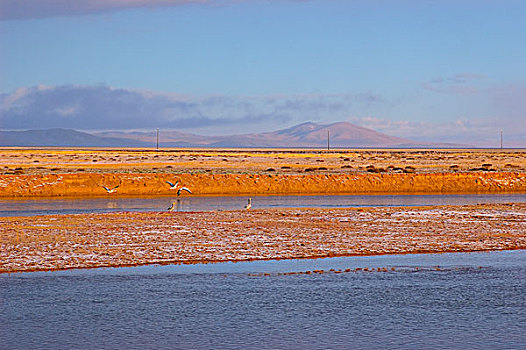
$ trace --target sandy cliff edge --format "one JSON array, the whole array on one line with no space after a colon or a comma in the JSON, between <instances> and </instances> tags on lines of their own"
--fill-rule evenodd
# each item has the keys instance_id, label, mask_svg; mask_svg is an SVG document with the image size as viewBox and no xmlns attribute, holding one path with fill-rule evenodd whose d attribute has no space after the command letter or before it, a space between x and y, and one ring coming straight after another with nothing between
<instances>
[{"instance_id":1,"label":"sandy cliff edge","mask_svg":"<svg viewBox=\"0 0 526 350\"><path fill-rule=\"evenodd\" d=\"M466 173L402 174L352 174L276 175L222 174L106 174L84 173L28 175L0 175L0 196L5 198L28 197L98 196L102 195L125 196L171 195L176 194L165 181L179 181L181 186L185 186L191 189L195 195L278 194L310 194L397 193L403 194L418 193L503 193L507 192L526 193L526 174L511 172L471 172ZM107 194L102 185L110 188L119 185L115 193Z\"/></svg>"}]
</instances>

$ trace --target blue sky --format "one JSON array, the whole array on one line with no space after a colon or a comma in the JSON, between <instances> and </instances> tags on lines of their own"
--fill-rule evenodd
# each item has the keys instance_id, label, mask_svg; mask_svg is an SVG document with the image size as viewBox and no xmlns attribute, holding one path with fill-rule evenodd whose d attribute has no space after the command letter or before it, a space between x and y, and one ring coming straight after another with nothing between
<instances>
[{"instance_id":1,"label":"blue sky","mask_svg":"<svg viewBox=\"0 0 526 350\"><path fill-rule=\"evenodd\" d=\"M38 0L0 0L0 83L1 103L0 129L71 127L85 130L174 128L202 134L227 134L274 130L306 121L327 123L344 120L396 136L422 140L467 143L483 146L497 146L502 128L509 146L526 146L526 5L526 1L376 1L354 0L273 1L109 0Z\"/></svg>"}]
</instances>

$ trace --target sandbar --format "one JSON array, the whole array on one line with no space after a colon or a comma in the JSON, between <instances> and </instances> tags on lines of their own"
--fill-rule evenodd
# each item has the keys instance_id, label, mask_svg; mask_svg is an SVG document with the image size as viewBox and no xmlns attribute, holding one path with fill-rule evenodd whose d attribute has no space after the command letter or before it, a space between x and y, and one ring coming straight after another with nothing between
<instances>
[{"instance_id":1,"label":"sandbar","mask_svg":"<svg viewBox=\"0 0 526 350\"><path fill-rule=\"evenodd\" d=\"M456 252L526 249L526 204L522 203L446 206L309 209L273 209L197 212L128 212L0 218L0 273L58 270L81 268L134 266L148 264L212 263L217 262L369 255Z\"/></svg>"}]
</instances>

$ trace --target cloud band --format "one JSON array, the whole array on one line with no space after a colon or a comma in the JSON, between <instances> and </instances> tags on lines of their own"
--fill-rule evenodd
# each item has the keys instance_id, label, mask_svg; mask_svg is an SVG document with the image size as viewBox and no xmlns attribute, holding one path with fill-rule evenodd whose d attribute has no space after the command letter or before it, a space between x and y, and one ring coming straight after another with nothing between
<instances>
[{"instance_id":1,"label":"cloud band","mask_svg":"<svg viewBox=\"0 0 526 350\"><path fill-rule=\"evenodd\" d=\"M179 6L193 4L210 3L210 0L0 0L0 20L30 19L52 17L75 16L113 12L135 8L154 8Z\"/></svg>"}]
</instances>

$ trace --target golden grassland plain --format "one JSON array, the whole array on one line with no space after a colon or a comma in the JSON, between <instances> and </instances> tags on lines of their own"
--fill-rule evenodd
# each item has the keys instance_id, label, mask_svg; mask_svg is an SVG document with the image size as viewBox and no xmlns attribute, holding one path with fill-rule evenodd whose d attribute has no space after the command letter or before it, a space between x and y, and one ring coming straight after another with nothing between
<instances>
[{"instance_id":1,"label":"golden grassland plain","mask_svg":"<svg viewBox=\"0 0 526 350\"><path fill-rule=\"evenodd\" d=\"M12 272L152 264L209 262L403 253L475 251L510 249L526 249L526 205L519 203L467 206L450 206L409 208L240 210L236 211L119 213L9 217L0 218L0 272ZM483 193L526 193L526 150L332 150L196 150L174 149L159 150L77 149L27 149L0 148L0 197L5 199L49 197L175 195L166 181L176 182L192 189L194 195L336 194ZM101 185L109 187L119 186L115 192L108 194Z\"/></svg>"},{"instance_id":2,"label":"golden grassland plain","mask_svg":"<svg viewBox=\"0 0 526 350\"><path fill-rule=\"evenodd\" d=\"M0 173L16 174L86 173L156 173L179 174L186 173L207 174L302 174L311 172L328 174L385 172L390 173L405 172L430 173L480 171L511 171L526 172L526 150L485 150L481 149L467 150L437 150L383 149L333 150L329 151L306 149L299 150L289 149L221 149L164 149L159 150L129 149L53 149L3 148L0 152Z\"/></svg>"}]
</instances>

